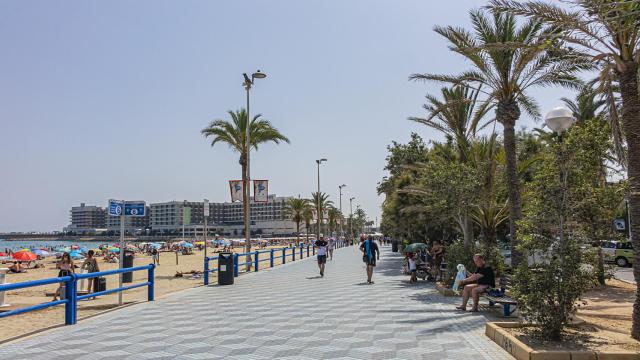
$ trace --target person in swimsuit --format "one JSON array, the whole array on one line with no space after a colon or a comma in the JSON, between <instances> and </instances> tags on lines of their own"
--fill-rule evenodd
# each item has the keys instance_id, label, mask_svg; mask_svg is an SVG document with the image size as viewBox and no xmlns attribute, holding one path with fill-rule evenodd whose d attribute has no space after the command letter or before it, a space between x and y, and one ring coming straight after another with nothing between
<instances>
[{"instance_id":1,"label":"person in swimsuit","mask_svg":"<svg viewBox=\"0 0 640 360\"><path fill-rule=\"evenodd\" d=\"M68 276L75 272L74 269L74 265L69 253L65 252L62 257L58 265L59 270L58 277ZM54 294L53 301L57 301L60 296L61 286L59 286Z\"/></svg>"}]
</instances>

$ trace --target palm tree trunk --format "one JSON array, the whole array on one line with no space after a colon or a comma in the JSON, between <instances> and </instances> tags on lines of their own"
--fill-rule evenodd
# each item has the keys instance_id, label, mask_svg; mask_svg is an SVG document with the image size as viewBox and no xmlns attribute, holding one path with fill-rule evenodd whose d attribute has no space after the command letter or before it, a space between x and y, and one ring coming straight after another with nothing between
<instances>
[{"instance_id":1,"label":"palm tree trunk","mask_svg":"<svg viewBox=\"0 0 640 360\"><path fill-rule=\"evenodd\" d=\"M523 257L517 249L518 242L517 237L517 223L521 217L521 207L520 188L517 165L515 126L516 122L520 115L520 111L516 102L512 100L510 101L499 102L496 112L496 118L503 126L504 147L507 161L506 167L507 177L508 192L510 227L512 267L517 267Z\"/></svg>"},{"instance_id":2,"label":"palm tree trunk","mask_svg":"<svg viewBox=\"0 0 640 360\"><path fill-rule=\"evenodd\" d=\"M640 97L638 87L638 64L631 61L626 62L624 71L619 72L620 91L622 100L622 117L628 148L628 166L629 196L629 214L632 245L634 249L635 264L640 264ZM633 338L640 340L640 288L636 288L636 297L633 308L633 320L631 334ZM636 283L640 283L640 266L633 266L633 272Z\"/></svg>"},{"instance_id":3,"label":"palm tree trunk","mask_svg":"<svg viewBox=\"0 0 640 360\"><path fill-rule=\"evenodd\" d=\"M297 243L299 244L300 242L299 237L299 233L300 223L298 220L296 223L296 235Z\"/></svg>"}]
</instances>

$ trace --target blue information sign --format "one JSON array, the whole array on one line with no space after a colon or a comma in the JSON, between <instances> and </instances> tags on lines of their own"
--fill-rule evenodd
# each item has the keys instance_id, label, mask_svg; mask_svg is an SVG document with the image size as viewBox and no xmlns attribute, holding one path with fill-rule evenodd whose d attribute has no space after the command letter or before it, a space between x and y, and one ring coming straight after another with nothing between
<instances>
[{"instance_id":1,"label":"blue information sign","mask_svg":"<svg viewBox=\"0 0 640 360\"><path fill-rule=\"evenodd\" d=\"M145 215L145 202L126 202L124 208L125 212L125 216L133 216L144 217Z\"/></svg>"},{"instance_id":2,"label":"blue information sign","mask_svg":"<svg viewBox=\"0 0 640 360\"><path fill-rule=\"evenodd\" d=\"M110 200L109 201L109 215L112 216L120 216L122 213L123 202L118 200L114 200L112 199Z\"/></svg>"}]
</instances>

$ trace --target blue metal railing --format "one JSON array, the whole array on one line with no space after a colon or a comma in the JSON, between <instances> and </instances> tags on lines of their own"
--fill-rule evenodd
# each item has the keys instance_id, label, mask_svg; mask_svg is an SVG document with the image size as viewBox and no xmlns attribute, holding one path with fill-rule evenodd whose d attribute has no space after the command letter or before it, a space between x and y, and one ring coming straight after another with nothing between
<instances>
[{"instance_id":1,"label":"blue metal railing","mask_svg":"<svg viewBox=\"0 0 640 360\"><path fill-rule=\"evenodd\" d=\"M0 312L0 318L3 318L24 313L43 309L63 304L65 304L65 325L72 325L77 323L77 305L79 300L95 297L128 290L140 287L147 286L148 290L147 297L149 302L154 300L154 286L155 282L154 275L155 264L150 264L143 266L111 270L99 272L80 274L72 274L69 276L52 278L8 284L0 284L0 292L45 285L60 283L65 284L65 294L64 299L39 304L27 307L4 312ZM112 289L88 294L80 296L77 295L77 282L81 279L90 279L110 275L127 273L144 270L148 270L148 276L147 282Z\"/></svg>"},{"instance_id":2,"label":"blue metal railing","mask_svg":"<svg viewBox=\"0 0 640 360\"><path fill-rule=\"evenodd\" d=\"M233 254L234 259L233 264L234 277L239 276L239 267L248 265L253 266L255 272L259 271L260 267L260 262L269 261L270 267L274 268L274 258L281 258L282 264L286 264L288 257L292 261L296 261L296 256L303 260L305 252L307 258L316 254L315 246L308 246L304 244L300 244L299 246L289 247L284 247L277 249L274 248L269 250L257 251L246 253L241 253ZM209 261L218 260L220 256L214 256L212 257L205 257L204 262L204 285L209 285L209 280L210 274L220 270L217 268L210 269ZM239 262L239 257L248 255L253 256L253 260L249 261ZM346 241L337 241L334 248L340 248L348 246ZM269 254L268 258L260 259L260 254Z\"/></svg>"}]
</instances>

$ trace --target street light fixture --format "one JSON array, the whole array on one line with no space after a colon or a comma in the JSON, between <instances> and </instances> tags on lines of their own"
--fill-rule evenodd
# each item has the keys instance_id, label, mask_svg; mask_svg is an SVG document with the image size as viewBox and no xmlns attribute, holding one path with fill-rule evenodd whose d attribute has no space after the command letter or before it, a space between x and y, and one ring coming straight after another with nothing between
<instances>
[{"instance_id":1,"label":"street light fixture","mask_svg":"<svg viewBox=\"0 0 640 360\"><path fill-rule=\"evenodd\" d=\"M545 117L545 124L553 131L559 134L567 130L576 122L576 118L574 117L572 112L568 109L563 107L556 107L547 113Z\"/></svg>"},{"instance_id":2,"label":"street light fixture","mask_svg":"<svg viewBox=\"0 0 640 360\"><path fill-rule=\"evenodd\" d=\"M254 83L254 79L261 79L266 77L266 75L258 70L251 75L251 80L244 72L243 76L245 80L243 84L246 90L246 125L245 134L246 166L245 183L243 183L244 189L243 201L244 205L244 215L245 237L245 249L248 254L251 248L251 243L250 239L251 235L250 224L250 150L251 146L250 131L251 120L250 115L250 90ZM247 255L247 263L250 264L250 255Z\"/></svg>"},{"instance_id":3,"label":"street light fixture","mask_svg":"<svg viewBox=\"0 0 640 360\"><path fill-rule=\"evenodd\" d=\"M319 241L320 239L321 213L321 205L320 184L320 165L322 162L326 162L327 160L326 158L323 158L316 160L317 166L317 205L316 203L317 209L317 239L315 240Z\"/></svg>"},{"instance_id":4,"label":"street light fixture","mask_svg":"<svg viewBox=\"0 0 640 360\"><path fill-rule=\"evenodd\" d=\"M339 200L340 220L340 234L338 238L339 240L340 236L343 236L343 223L342 204L342 188L346 187L347 185L345 184L341 184L343 185L339 185Z\"/></svg>"}]
</instances>

